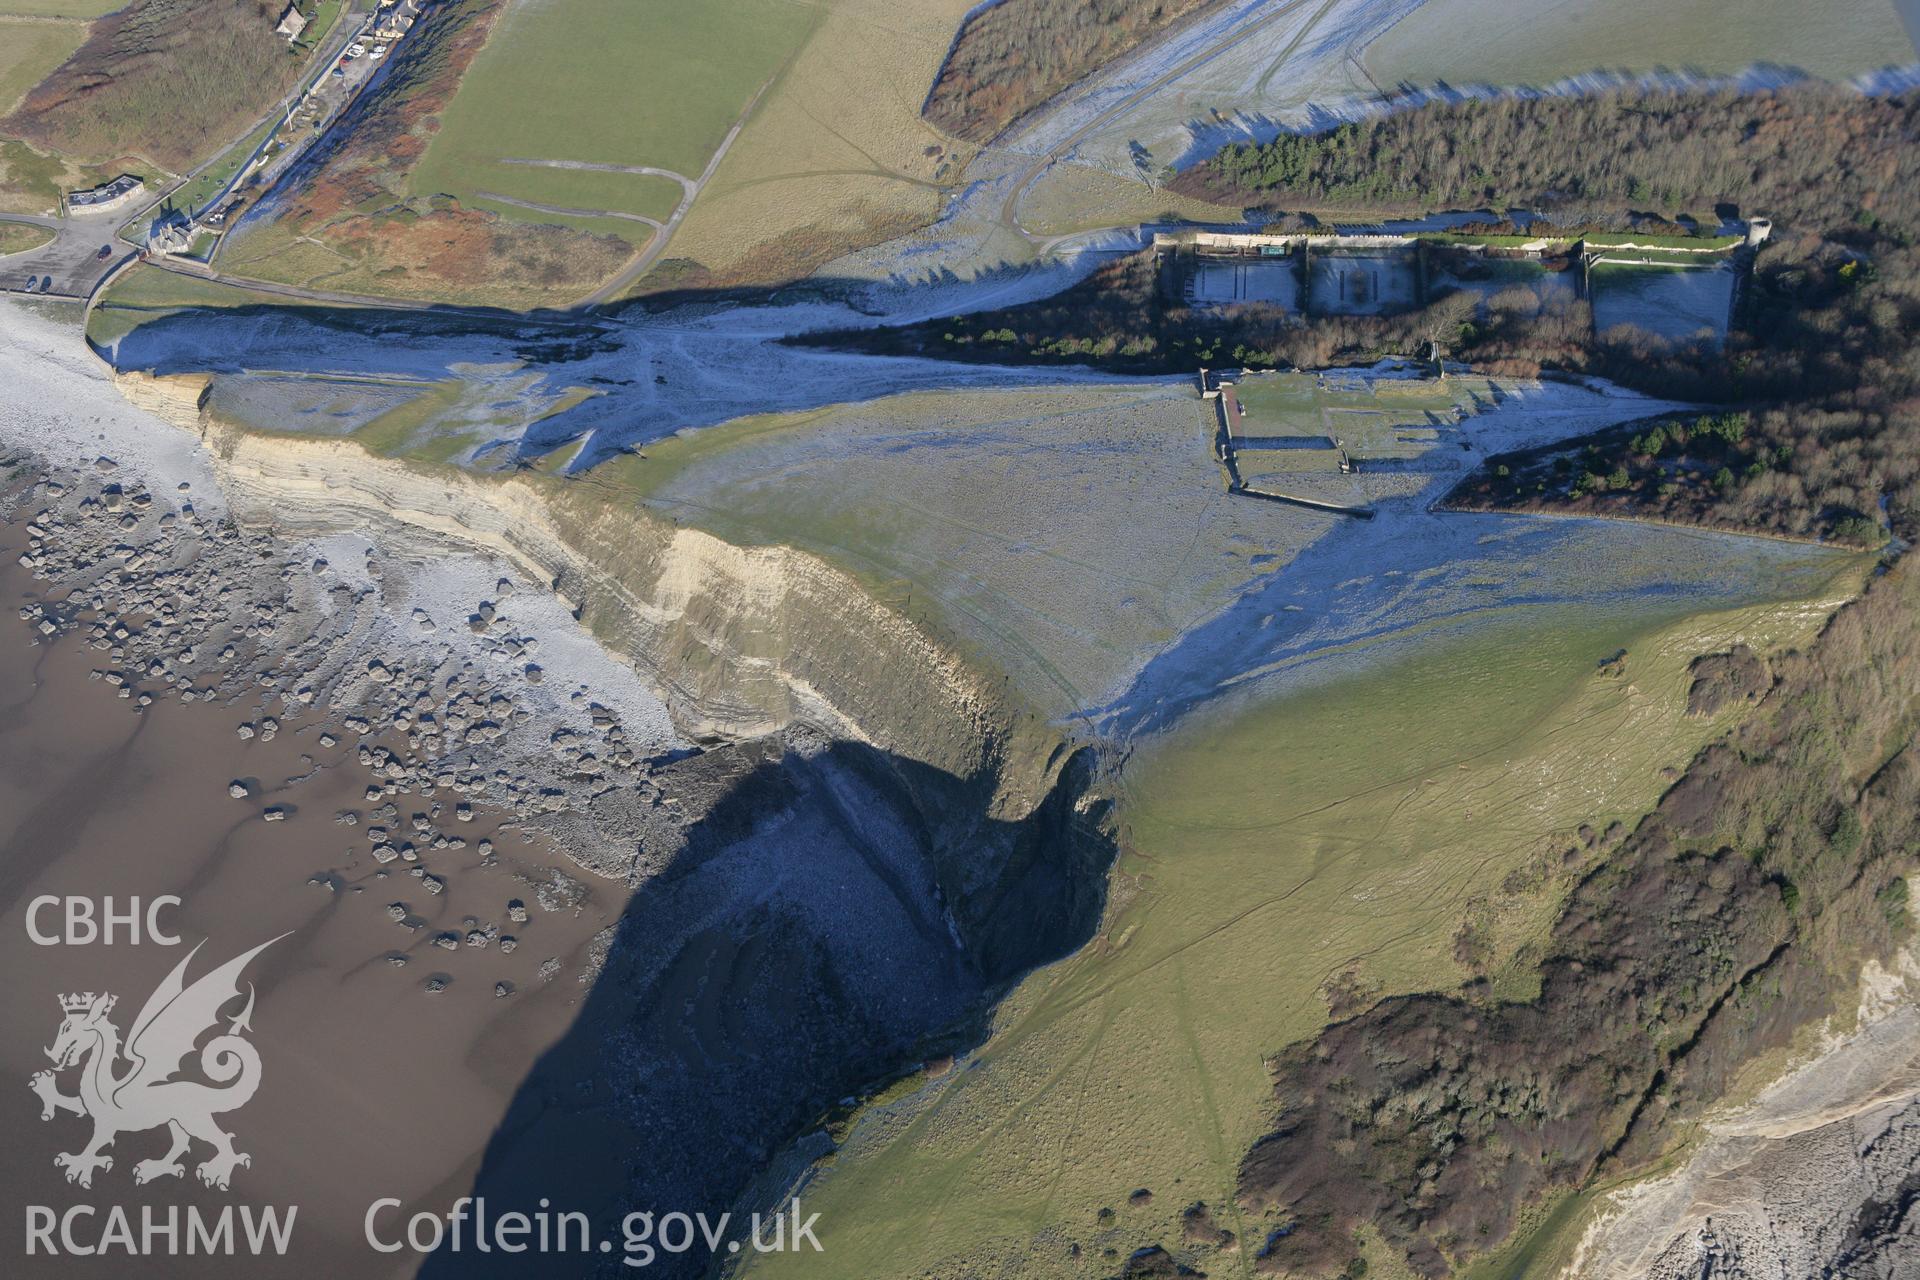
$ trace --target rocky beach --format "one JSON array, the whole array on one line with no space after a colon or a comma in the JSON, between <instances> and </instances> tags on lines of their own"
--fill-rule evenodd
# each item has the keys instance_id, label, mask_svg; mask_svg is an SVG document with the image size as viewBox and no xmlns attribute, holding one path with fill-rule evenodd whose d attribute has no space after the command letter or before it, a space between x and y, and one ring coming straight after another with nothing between
<instances>
[{"instance_id":1,"label":"rocky beach","mask_svg":"<svg viewBox=\"0 0 1920 1280\"><path fill-rule=\"evenodd\" d=\"M254 1162L233 1180L241 1203L299 1205L299 1256L277 1272L259 1259L180 1259L166 1274L312 1274L311 1265L366 1266L359 1223L369 1185L412 1201L472 1175L479 1153L532 1064L570 1025L605 954L625 889L585 874L548 839L534 835L511 810L403 785L378 767L390 748L279 704L262 713L257 697L231 698L205 679L198 692L141 674L120 684L102 672L133 663L68 636L42 633L39 613L31 626L11 619L0 657L6 700L0 754L9 823L4 835L5 963L22 978L6 987L3 1060L22 1103L6 1109L4 1183L13 1202L56 1206L110 1200L130 1186L136 1160L164 1152L164 1132L124 1135L89 1189L66 1184L51 1158L82 1138L80 1120L44 1123L26 1090L61 1019L54 997L70 991L113 991L131 1011L189 947L35 945L24 923L34 898L183 899L163 926L189 943L207 940L194 973L284 933L259 962L254 1036L265 1064L259 1097L228 1121ZM228 1198L187 1171L174 1185L147 1189L146 1199L213 1208ZM44 588L11 558L0 579L10 604ZM23 554L22 525L8 525L8 553ZM57 908L34 922L58 933ZM27 1257L19 1274L54 1273Z\"/></svg>"},{"instance_id":2,"label":"rocky beach","mask_svg":"<svg viewBox=\"0 0 1920 1280\"><path fill-rule=\"evenodd\" d=\"M199 964L286 933L262 960L256 1033L266 1067L261 1096L238 1126L258 1160L236 1187L253 1200L302 1206L300 1275L319 1257L366 1265L360 1222L369 1185L411 1202L472 1181L487 1141L537 1060L569 1029L606 958L627 892L626 876L605 877L623 820L553 829L545 818L588 811L587 797L620 778L632 809L671 809L648 775L677 745L663 710L627 668L603 656L554 599L478 560L398 561L349 536L295 544L236 528L209 472L163 436L173 429L101 399L96 454L76 471L17 425L4 465L1 588L13 613L1 659L0 784L6 794L4 947L12 969L137 1003L179 955L156 945L41 950L23 924L35 897L182 898L167 928L208 948ZM134 1141L89 1190L63 1184L38 1114L10 1107L6 1186L21 1203L100 1194L134 1164ZM26 981L7 988L5 1063L24 1088L59 1020L52 987ZM183 1199L210 1194L185 1176ZM71 380L116 398L104 380Z\"/></svg>"}]
</instances>

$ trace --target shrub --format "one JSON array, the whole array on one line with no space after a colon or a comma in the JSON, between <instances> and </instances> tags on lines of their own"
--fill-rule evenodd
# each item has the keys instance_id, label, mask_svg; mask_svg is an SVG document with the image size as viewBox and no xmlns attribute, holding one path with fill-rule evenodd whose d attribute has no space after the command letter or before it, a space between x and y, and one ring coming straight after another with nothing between
<instances>
[{"instance_id":1,"label":"shrub","mask_svg":"<svg viewBox=\"0 0 1920 1280\"><path fill-rule=\"evenodd\" d=\"M1886 541L1886 532L1878 521L1856 513L1839 519L1833 526L1832 538L1837 541L1869 547L1878 546Z\"/></svg>"},{"instance_id":2,"label":"shrub","mask_svg":"<svg viewBox=\"0 0 1920 1280\"><path fill-rule=\"evenodd\" d=\"M1910 891L1908 882L1903 876L1891 881L1876 894L1876 902L1889 925L1898 931L1905 931L1910 925L1908 907Z\"/></svg>"}]
</instances>

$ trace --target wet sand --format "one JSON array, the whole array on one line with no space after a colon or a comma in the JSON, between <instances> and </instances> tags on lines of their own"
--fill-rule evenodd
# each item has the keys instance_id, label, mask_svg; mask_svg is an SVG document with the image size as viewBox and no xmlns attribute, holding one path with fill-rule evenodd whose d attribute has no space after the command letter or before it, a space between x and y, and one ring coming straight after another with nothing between
<instances>
[{"instance_id":1,"label":"wet sand","mask_svg":"<svg viewBox=\"0 0 1920 1280\"><path fill-rule=\"evenodd\" d=\"M580 982L596 934L619 918L625 887L589 876L476 804L472 823L454 823L452 794L434 827L467 839L467 849L421 852L447 889L431 896L400 860L381 868L368 852L366 783L350 734L330 749L318 745L324 714L288 722L272 742L235 735L253 707L161 698L143 710L88 674L103 658L65 634L43 645L15 610L40 588L15 561L24 542L17 524L0 532L0 928L0 1098L0 1182L7 1203L0 1243L9 1276L411 1275L421 1260L409 1253L380 1257L363 1244L362 1218L373 1199L390 1195L439 1212L469 1188L486 1146L537 1057L568 1031L589 988ZM66 1183L53 1155L81 1149L91 1126L69 1113L44 1123L28 1085L61 1021L61 993L110 990L120 997L113 1019L124 1032L154 986L203 938L187 980L285 931L242 976L258 988L251 1038L264 1062L258 1095L222 1120L253 1164L235 1172L231 1193L202 1188L192 1171L208 1150L196 1143L185 1176L134 1188L133 1164L165 1152L165 1130L122 1134L89 1191ZM137 1217L143 1204L299 1206L287 1258L26 1258L24 1206L121 1205ZM184 945L36 946L25 928L28 903L39 894L185 899L163 922ZM592 895L578 911L543 911L534 885L556 867L587 886ZM520 940L516 949L433 946L435 933L493 927ZM429 809L430 797L395 796L402 817ZM232 779L254 780L246 800L228 796ZM394 902L406 904L412 929L388 918ZM525 925L508 920L512 899L528 905ZM358 827L335 822L346 809L364 815ZM267 806L287 808L287 821L264 821ZM490 835L496 844L490 863L476 849ZM552 958L561 968L544 981L540 969ZM68 1070L60 1087L72 1093L78 1073ZM425 989L435 975L448 981L436 995Z\"/></svg>"}]
</instances>

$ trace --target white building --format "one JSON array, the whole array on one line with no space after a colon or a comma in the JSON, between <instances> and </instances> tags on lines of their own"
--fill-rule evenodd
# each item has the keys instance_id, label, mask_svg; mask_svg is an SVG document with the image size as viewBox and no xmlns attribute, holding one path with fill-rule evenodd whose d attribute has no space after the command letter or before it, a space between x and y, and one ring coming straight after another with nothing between
<instances>
[{"instance_id":1,"label":"white building","mask_svg":"<svg viewBox=\"0 0 1920 1280\"><path fill-rule=\"evenodd\" d=\"M120 207L135 198L143 188L143 180L135 175L123 174L110 181L88 190L69 192L65 198L70 213L97 213Z\"/></svg>"}]
</instances>

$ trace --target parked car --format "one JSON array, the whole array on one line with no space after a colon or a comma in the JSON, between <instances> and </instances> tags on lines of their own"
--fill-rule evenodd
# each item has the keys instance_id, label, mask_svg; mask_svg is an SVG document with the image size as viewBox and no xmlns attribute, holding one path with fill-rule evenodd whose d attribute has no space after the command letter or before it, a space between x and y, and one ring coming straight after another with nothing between
<instances>
[{"instance_id":1,"label":"parked car","mask_svg":"<svg viewBox=\"0 0 1920 1280\"><path fill-rule=\"evenodd\" d=\"M105 260L112 256L113 249L111 244L107 244L101 246L96 256L97 260Z\"/></svg>"},{"instance_id":2,"label":"parked car","mask_svg":"<svg viewBox=\"0 0 1920 1280\"><path fill-rule=\"evenodd\" d=\"M41 289L41 293L50 293L54 283L52 276L46 276L42 278Z\"/></svg>"}]
</instances>

